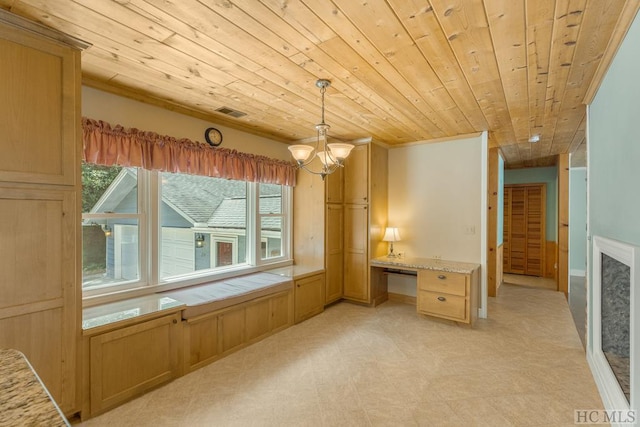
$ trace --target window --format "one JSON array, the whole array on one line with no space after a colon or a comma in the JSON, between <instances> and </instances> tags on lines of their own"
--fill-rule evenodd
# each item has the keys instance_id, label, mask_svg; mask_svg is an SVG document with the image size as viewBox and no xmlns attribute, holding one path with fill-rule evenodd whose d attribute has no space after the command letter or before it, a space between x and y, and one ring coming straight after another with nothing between
<instances>
[{"instance_id":1,"label":"window","mask_svg":"<svg viewBox=\"0 0 640 427\"><path fill-rule=\"evenodd\" d=\"M92 295L141 286L210 280L219 274L255 268L261 265L287 260L289 256L289 225L290 187L270 184L261 184L202 176L149 171L134 168L108 167L83 164L83 288L86 294Z\"/></svg>"},{"instance_id":2,"label":"window","mask_svg":"<svg viewBox=\"0 0 640 427\"><path fill-rule=\"evenodd\" d=\"M82 230L83 244L83 289L102 289L117 284L136 283L141 281L140 249L142 216L139 211L138 175L136 169L100 166L82 163L82 200L83 216Z\"/></svg>"},{"instance_id":3,"label":"window","mask_svg":"<svg viewBox=\"0 0 640 427\"><path fill-rule=\"evenodd\" d=\"M260 228L261 256L261 260L280 257L283 253L283 228L284 216L282 186L270 184L259 184L259 196L258 200L259 206L258 212Z\"/></svg>"}]
</instances>

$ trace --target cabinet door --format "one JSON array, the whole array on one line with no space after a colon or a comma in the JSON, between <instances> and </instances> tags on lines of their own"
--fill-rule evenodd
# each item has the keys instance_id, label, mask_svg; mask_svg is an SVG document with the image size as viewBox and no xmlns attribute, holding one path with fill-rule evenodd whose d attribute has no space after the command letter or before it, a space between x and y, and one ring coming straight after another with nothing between
<instances>
[{"instance_id":1,"label":"cabinet door","mask_svg":"<svg viewBox=\"0 0 640 427\"><path fill-rule=\"evenodd\" d=\"M325 245L326 249L326 262L325 266L326 278L325 303L328 304L341 298L343 294L344 239L344 205L330 204L326 206L326 241Z\"/></svg>"},{"instance_id":2,"label":"cabinet door","mask_svg":"<svg viewBox=\"0 0 640 427\"><path fill-rule=\"evenodd\" d=\"M218 316L213 314L211 315L188 323L189 338L187 341L189 345L188 361L187 370L195 369L219 355L218 338Z\"/></svg>"},{"instance_id":3,"label":"cabinet door","mask_svg":"<svg viewBox=\"0 0 640 427\"><path fill-rule=\"evenodd\" d=\"M63 411L68 414L76 409L77 342L79 327L77 316L77 287L76 254L77 230L75 192L8 188L0 188L0 348L13 348L23 352Z\"/></svg>"},{"instance_id":4,"label":"cabinet door","mask_svg":"<svg viewBox=\"0 0 640 427\"><path fill-rule=\"evenodd\" d=\"M245 318L245 307L243 304L241 307L235 308L225 312L219 316L219 327L220 353L225 354L232 351L245 343Z\"/></svg>"},{"instance_id":5,"label":"cabinet door","mask_svg":"<svg viewBox=\"0 0 640 427\"><path fill-rule=\"evenodd\" d=\"M368 207L365 205L345 205L345 238L344 242L345 246L344 273L344 297L350 299L369 303L368 269Z\"/></svg>"},{"instance_id":6,"label":"cabinet door","mask_svg":"<svg viewBox=\"0 0 640 427\"><path fill-rule=\"evenodd\" d=\"M295 281L295 322L298 323L323 311L324 305L324 300L325 274L320 274Z\"/></svg>"},{"instance_id":7,"label":"cabinet door","mask_svg":"<svg viewBox=\"0 0 640 427\"><path fill-rule=\"evenodd\" d=\"M271 304L270 299L263 299L258 302L252 303L246 307L245 317L246 315L246 333L245 340L249 342L267 334L270 332Z\"/></svg>"},{"instance_id":8,"label":"cabinet door","mask_svg":"<svg viewBox=\"0 0 640 427\"><path fill-rule=\"evenodd\" d=\"M368 204L368 145L359 145L354 148L349 156L345 161L344 176L344 191L345 203L352 204Z\"/></svg>"},{"instance_id":9,"label":"cabinet door","mask_svg":"<svg viewBox=\"0 0 640 427\"><path fill-rule=\"evenodd\" d=\"M92 337L90 341L91 361L91 414L95 415L143 393L145 391L175 378L179 373L179 351L181 342L180 329L180 313L174 314Z\"/></svg>"},{"instance_id":10,"label":"cabinet door","mask_svg":"<svg viewBox=\"0 0 640 427\"><path fill-rule=\"evenodd\" d=\"M2 154L0 158L0 181L75 185L78 166L78 133L80 85L79 51L16 29L0 25L0 91L4 100L0 104L0 120L2 124Z\"/></svg>"},{"instance_id":11,"label":"cabinet door","mask_svg":"<svg viewBox=\"0 0 640 427\"><path fill-rule=\"evenodd\" d=\"M288 292L281 293L271 298L271 331L275 332L276 331L290 326L293 322L293 297L291 291L286 291Z\"/></svg>"},{"instance_id":12,"label":"cabinet door","mask_svg":"<svg viewBox=\"0 0 640 427\"><path fill-rule=\"evenodd\" d=\"M338 168L334 173L329 175L325 177L325 199L326 203L343 203L344 199L344 168Z\"/></svg>"}]
</instances>

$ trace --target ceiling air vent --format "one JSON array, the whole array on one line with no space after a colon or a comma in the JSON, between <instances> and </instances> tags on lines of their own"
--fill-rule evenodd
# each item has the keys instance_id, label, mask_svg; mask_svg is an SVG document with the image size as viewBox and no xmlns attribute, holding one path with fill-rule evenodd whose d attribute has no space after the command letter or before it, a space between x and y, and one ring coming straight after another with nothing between
<instances>
[{"instance_id":1,"label":"ceiling air vent","mask_svg":"<svg viewBox=\"0 0 640 427\"><path fill-rule=\"evenodd\" d=\"M233 117L235 118L239 118L244 116L248 114L246 113L232 109L227 107L226 107L222 107L216 110L216 111Z\"/></svg>"}]
</instances>

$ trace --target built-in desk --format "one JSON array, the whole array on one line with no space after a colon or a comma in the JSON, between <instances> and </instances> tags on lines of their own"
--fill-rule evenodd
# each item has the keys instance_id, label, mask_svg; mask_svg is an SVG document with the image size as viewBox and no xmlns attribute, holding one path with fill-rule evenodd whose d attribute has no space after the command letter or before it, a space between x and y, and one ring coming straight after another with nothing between
<instances>
[{"instance_id":1,"label":"built-in desk","mask_svg":"<svg viewBox=\"0 0 640 427\"><path fill-rule=\"evenodd\" d=\"M381 257L370 260L371 278L372 285L387 289L387 278L389 274L406 274L415 275L417 291L416 305L418 313L450 320L460 323L472 325L477 317L479 264L424 258L395 258Z\"/></svg>"}]
</instances>

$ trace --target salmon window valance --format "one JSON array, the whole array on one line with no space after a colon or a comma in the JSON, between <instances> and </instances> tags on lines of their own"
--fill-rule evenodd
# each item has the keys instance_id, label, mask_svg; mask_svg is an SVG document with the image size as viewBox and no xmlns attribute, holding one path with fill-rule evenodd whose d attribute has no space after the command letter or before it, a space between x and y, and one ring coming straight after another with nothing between
<instances>
[{"instance_id":1,"label":"salmon window valance","mask_svg":"<svg viewBox=\"0 0 640 427\"><path fill-rule=\"evenodd\" d=\"M294 186L297 168L293 163L241 152L225 148L214 147L187 139L179 139L133 128L126 129L119 125L112 126L108 123L83 117L83 158L85 162L108 166L115 165L131 167L139 167L150 170L199 175L246 181Z\"/></svg>"}]
</instances>

